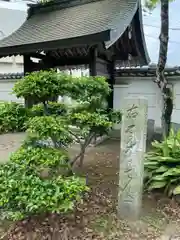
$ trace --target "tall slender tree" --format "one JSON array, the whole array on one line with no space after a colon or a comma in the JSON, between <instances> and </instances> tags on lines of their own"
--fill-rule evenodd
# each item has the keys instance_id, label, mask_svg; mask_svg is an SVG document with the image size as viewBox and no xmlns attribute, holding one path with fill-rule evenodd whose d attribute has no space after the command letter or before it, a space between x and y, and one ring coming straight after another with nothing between
<instances>
[{"instance_id":1,"label":"tall slender tree","mask_svg":"<svg viewBox=\"0 0 180 240\"><path fill-rule=\"evenodd\" d=\"M157 3L160 3L161 7L161 26L159 39L160 41L159 54L156 73L156 77L155 81L161 91L162 95L162 123L163 135L164 137L168 135L170 130L171 118L172 113L173 109L173 100L172 91L168 86L168 82L166 78L164 73L167 60L168 45L169 37L169 1L172 1L170 0L147 0L146 2L146 6L151 9L156 6Z\"/></svg>"}]
</instances>

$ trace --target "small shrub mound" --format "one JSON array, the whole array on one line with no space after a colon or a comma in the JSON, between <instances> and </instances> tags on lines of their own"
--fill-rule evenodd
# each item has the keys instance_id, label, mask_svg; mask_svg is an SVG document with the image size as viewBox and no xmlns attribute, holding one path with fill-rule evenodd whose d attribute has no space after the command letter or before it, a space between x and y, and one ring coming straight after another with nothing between
<instances>
[{"instance_id":1,"label":"small shrub mound","mask_svg":"<svg viewBox=\"0 0 180 240\"><path fill-rule=\"evenodd\" d=\"M20 132L25 131L25 123L28 119L28 112L23 105L13 102L1 102L0 105L0 133L16 132Z\"/></svg>"},{"instance_id":2,"label":"small shrub mound","mask_svg":"<svg viewBox=\"0 0 180 240\"><path fill-rule=\"evenodd\" d=\"M160 189L164 190L166 194L170 196L172 195L176 195L180 194L180 131L177 133L173 133L175 132L171 130L169 137L161 142L154 141L152 144L153 147L152 151L147 154L145 160L145 176L146 186L147 186L149 190Z\"/></svg>"},{"instance_id":3,"label":"small shrub mound","mask_svg":"<svg viewBox=\"0 0 180 240\"><path fill-rule=\"evenodd\" d=\"M10 163L0 166L0 196L1 218L13 220L20 220L30 216L35 215L46 213L61 213L66 212L74 209L74 204L82 198L82 193L87 190L87 188L84 180L80 178L72 176L64 178L60 176L49 179L43 179L30 169L25 167L25 166L10 162Z\"/></svg>"},{"instance_id":4,"label":"small shrub mound","mask_svg":"<svg viewBox=\"0 0 180 240\"><path fill-rule=\"evenodd\" d=\"M27 146L25 145L20 148L14 153L12 155L10 159L10 161L15 163L18 164L23 165L29 168L33 168L33 170L37 172L37 173L42 171L45 169L50 169L53 174L57 171L64 170L62 169L67 169L68 171L68 162L69 158L66 152L62 150L56 149L50 147L40 146Z\"/></svg>"}]
</instances>

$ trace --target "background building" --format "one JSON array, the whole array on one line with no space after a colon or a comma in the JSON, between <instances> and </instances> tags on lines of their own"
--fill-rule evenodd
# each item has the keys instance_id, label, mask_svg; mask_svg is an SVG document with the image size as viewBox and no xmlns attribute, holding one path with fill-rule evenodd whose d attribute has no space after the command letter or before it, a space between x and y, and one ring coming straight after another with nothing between
<instances>
[{"instance_id":1,"label":"background building","mask_svg":"<svg viewBox=\"0 0 180 240\"><path fill-rule=\"evenodd\" d=\"M13 32L15 31L22 25L26 18L27 14L27 7L26 2L1 1L0 2L0 39L2 39L8 36ZM16 79L13 79L20 76L21 76L23 72L23 60L22 56L11 56L4 58L0 58L0 101L5 100L10 100L14 101L14 100L18 101L15 96L11 95L11 90L13 86Z\"/></svg>"}]
</instances>

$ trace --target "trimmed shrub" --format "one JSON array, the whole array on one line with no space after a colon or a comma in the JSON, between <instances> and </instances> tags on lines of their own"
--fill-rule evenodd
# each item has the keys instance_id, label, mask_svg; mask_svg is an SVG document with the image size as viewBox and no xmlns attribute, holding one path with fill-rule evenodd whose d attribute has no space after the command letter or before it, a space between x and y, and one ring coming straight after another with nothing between
<instances>
[{"instance_id":1,"label":"trimmed shrub","mask_svg":"<svg viewBox=\"0 0 180 240\"><path fill-rule=\"evenodd\" d=\"M151 152L147 153L145 160L145 178L146 184L149 190L160 189L164 191L170 196L172 195L176 195L180 194L180 131L176 134L171 130L169 137L161 142L155 141L152 144L153 148Z\"/></svg>"},{"instance_id":2,"label":"trimmed shrub","mask_svg":"<svg viewBox=\"0 0 180 240\"><path fill-rule=\"evenodd\" d=\"M0 105L0 133L16 132L20 132L25 131L25 124L28 119L28 112L23 105L13 102L1 102Z\"/></svg>"},{"instance_id":3,"label":"trimmed shrub","mask_svg":"<svg viewBox=\"0 0 180 240\"><path fill-rule=\"evenodd\" d=\"M61 168L68 168L68 160L69 160L67 152L61 150L48 147L44 147L36 146L36 147L29 145L31 146L23 146L16 151L16 152L11 155L10 160L12 162L17 163L15 164L25 165L29 168L33 168L34 170L38 172L44 169L50 168L53 172L57 170L57 172Z\"/></svg>"},{"instance_id":4,"label":"trimmed shrub","mask_svg":"<svg viewBox=\"0 0 180 240\"><path fill-rule=\"evenodd\" d=\"M30 216L39 214L48 213L61 213L73 210L74 204L82 198L82 193L88 190L88 189L84 180L80 178L72 176L65 179L61 176L49 179L43 179L34 172L27 168L23 165L12 163L8 163L0 166L0 198L1 218L13 220L20 220Z\"/></svg>"},{"instance_id":5,"label":"trimmed shrub","mask_svg":"<svg viewBox=\"0 0 180 240\"><path fill-rule=\"evenodd\" d=\"M121 118L121 114L117 112L110 112L107 108L107 98L111 91L105 77L90 77L74 78L65 74L57 74L55 70L45 71L34 72L27 75L20 81L15 84L14 91L17 97L29 98L41 103L31 109L29 116L30 118L25 126L27 129L27 138L24 144L17 152L12 155L9 163L1 166L0 173L0 206L2 215L7 218L17 220L34 215L46 213L57 213L66 212L74 209L74 204L83 198L83 193L88 190L85 181L73 174L73 166L79 158L81 166L82 165L86 149L94 137L106 134L110 131L114 123L119 122ZM84 104L80 110L77 105L74 110L60 103L50 103L49 99L51 99L55 96L69 96L79 104ZM70 158L67 154L69 147L74 141L78 142L80 146L79 154ZM57 172L58 169L62 170L64 168L68 170L67 174L63 172ZM79 130L74 132L74 127Z\"/></svg>"}]
</instances>

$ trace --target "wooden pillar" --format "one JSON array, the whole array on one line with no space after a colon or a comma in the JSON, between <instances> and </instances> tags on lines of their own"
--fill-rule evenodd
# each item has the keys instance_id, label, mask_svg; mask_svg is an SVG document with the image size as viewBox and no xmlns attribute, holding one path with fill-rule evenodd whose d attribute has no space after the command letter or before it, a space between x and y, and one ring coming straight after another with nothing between
<instances>
[{"instance_id":1,"label":"wooden pillar","mask_svg":"<svg viewBox=\"0 0 180 240\"><path fill-rule=\"evenodd\" d=\"M32 72L32 63L30 57L30 55L25 55L23 56L24 60L24 75L26 75L28 73Z\"/></svg>"},{"instance_id":2,"label":"wooden pillar","mask_svg":"<svg viewBox=\"0 0 180 240\"><path fill-rule=\"evenodd\" d=\"M27 54L23 56L24 58L24 75L27 75L25 74L30 73L34 71L38 71L42 68L41 67L39 63L34 63L31 59L30 60L31 56L30 54ZM25 100L25 106L28 108L30 108L34 105L32 104L36 104L38 103L37 99L32 99L31 97L27 97Z\"/></svg>"},{"instance_id":3,"label":"wooden pillar","mask_svg":"<svg viewBox=\"0 0 180 240\"><path fill-rule=\"evenodd\" d=\"M97 46L94 46L90 48L89 55L89 72L90 74L88 75L92 76L96 76L97 74L96 64L97 56Z\"/></svg>"},{"instance_id":4,"label":"wooden pillar","mask_svg":"<svg viewBox=\"0 0 180 240\"><path fill-rule=\"evenodd\" d=\"M111 88L111 92L109 96L108 97L108 107L109 109L113 109L114 92L115 76L115 62L113 61L109 64L108 69L108 70L110 78L108 79L109 87Z\"/></svg>"},{"instance_id":5,"label":"wooden pillar","mask_svg":"<svg viewBox=\"0 0 180 240\"><path fill-rule=\"evenodd\" d=\"M48 57L46 58L44 58L41 63L41 70L49 70L54 67L55 67L54 60Z\"/></svg>"},{"instance_id":6,"label":"wooden pillar","mask_svg":"<svg viewBox=\"0 0 180 240\"><path fill-rule=\"evenodd\" d=\"M24 77L27 73L31 73L33 70L32 66L32 62L30 58L30 55L25 55L23 56L24 60ZM26 99L25 97L25 106L28 108L32 107L33 103L32 98L31 100L28 96Z\"/></svg>"}]
</instances>

